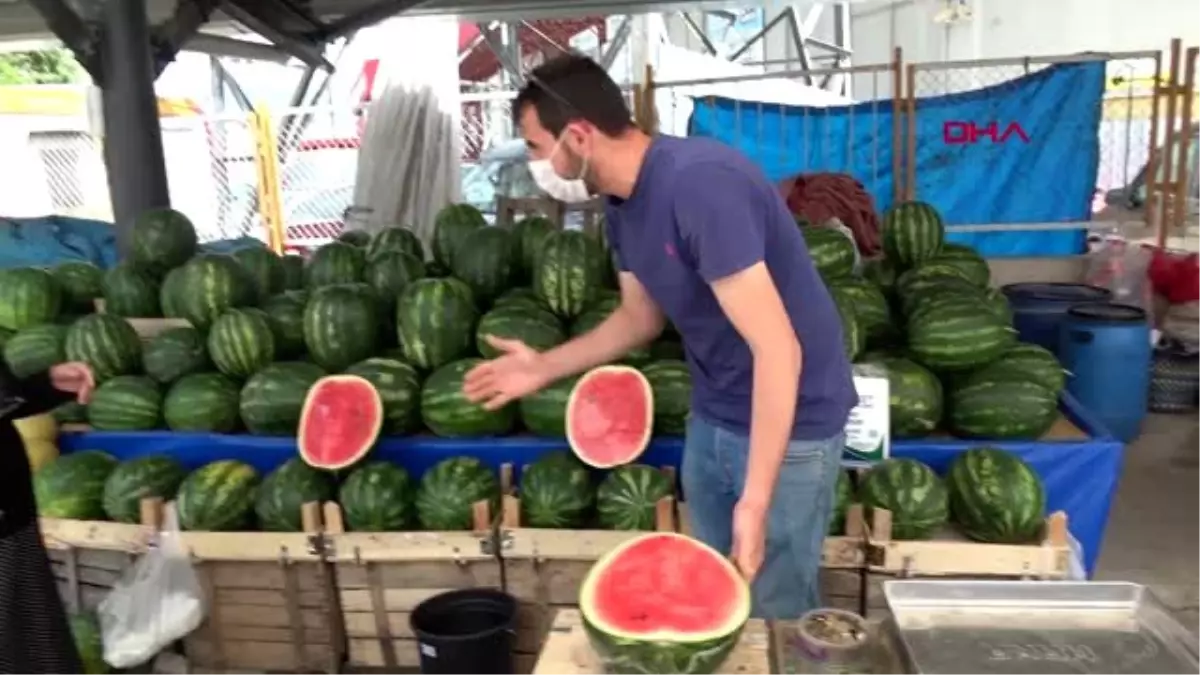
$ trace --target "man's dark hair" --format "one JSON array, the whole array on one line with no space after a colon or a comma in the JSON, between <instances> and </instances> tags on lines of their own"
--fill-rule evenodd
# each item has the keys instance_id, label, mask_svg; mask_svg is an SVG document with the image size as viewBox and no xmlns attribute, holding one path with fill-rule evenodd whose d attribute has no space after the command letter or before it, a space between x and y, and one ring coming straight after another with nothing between
<instances>
[{"instance_id":1,"label":"man's dark hair","mask_svg":"<svg viewBox=\"0 0 1200 675\"><path fill-rule=\"evenodd\" d=\"M602 66L586 56L567 54L550 60L532 71L513 104L512 112L514 123L519 125L521 112L528 106L533 106L543 127L557 137L569 122L575 120L586 120L608 136L616 136L634 126L623 92Z\"/></svg>"}]
</instances>

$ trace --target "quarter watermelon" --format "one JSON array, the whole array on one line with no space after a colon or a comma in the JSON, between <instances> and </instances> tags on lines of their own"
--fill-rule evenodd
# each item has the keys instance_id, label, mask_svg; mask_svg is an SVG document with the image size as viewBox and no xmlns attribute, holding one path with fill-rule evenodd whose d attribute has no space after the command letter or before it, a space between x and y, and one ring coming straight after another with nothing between
<instances>
[{"instance_id":1,"label":"quarter watermelon","mask_svg":"<svg viewBox=\"0 0 1200 675\"><path fill-rule=\"evenodd\" d=\"M258 473L248 464L234 460L218 460L205 465L188 475L181 484L177 494L176 505L180 527L187 531L235 531L249 528L252 523L256 494L261 481Z\"/></svg>"},{"instance_id":2,"label":"quarter watermelon","mask_svg":"<svg viewBox=\"0 0 1200 675\"><path fill-rule=\"evenodd\" d=\"M433 370L472 353L475 329L479 316L469 287L459 280L450 278L431 278L417 281L406 288L399 299L396 312L397 328L400 345L407 361L420 369Z\"/></svg>"},{"instance_id":3,"label":"quarter watermelon","mask_svg":"<svg viewBox=\"0 0 1200 675\"><path fill-rule=\"evenodd\" d=\"M477 307L489 307L496 297L513 286L519 275L519 254L516 241L510 231L497 227L486 227L477 229L467 234L455 250L451 267L453 275L466 283L471 289Z\"/></svg>"},{"instance_id":4,"label":"quarter watermelon","mask_svg":"<svg viewBox=\"0 0 1200 675\"><path fill-rule=\"evenodd\" d=\"M941 479L925 464L909 458L890 458L873 466L860 481L858 496L865 509L865 515L870 523L872 508L888 509L892 515L892 538L899 540L927 539L946 523L949 509L947 490Z\"/></svg>"},{"instance_id":5,"label":"quarter watermelon","mask_svg":"<svg viewBox=\"0 0 1200 675\"><path fill-rule=\"evenodd\" d=\"M266 299L284 290L284 269L282 259L272 251L262 246L248 246L233 253L233 257L242 265L253 287L254 295L256 299L255 304L261 305Z\"/></svg>"},{"instance_id":6,"label":"quarter watermelon","mask_svg":"<svg viewBox=\"0 0 1200 675\"><path fill-rule=\"evenodd\" d=\"M520 508L521 526L539 528L575 528L583 526L594 504L595 494L587 468L567 451L555 451L542 456L522 471L520 485Z\"/></svg>"},{"instance_id":7,"label":"quarter watermelon","mask_svg":"<svg viewBox=\"0 0 1200 675\"><path fill-rule=\"evenodd\" d=\"M690 373L685 362L672 360L664 360L652 363L644 367L642 371L650 385L653 393L654 409L654 434L659 435L682 436L686 430L690 408L692 387Z\"/></svg>"},{"instance_id":8,"label":"quarter watermelon","mask_svg":"<svg viewBox=\"0 0 1200 675\"><path fill-rule=\"evenodd\" d=\"M655 529L657 504L662 498L673 496L675 487L667 474L657 468L639 464L628 464L614 469L607 474L598 487L596 501L599 526L606 529L631 531L636 530L650 531Z\"/></svg>"},{"instance_id":9,"label":"quarter watermelon","mask_svg":"<svg viewBox=\"0 0 1200 675\"><path fill-rule=\"evenodd\" d=\"M421 396L421 415L426 427L439 436L452 438L461 437L486 437L503 435L513 430L517 415L516 406L511 404L494 411L486 411L482 405L470 401L463 395L463 383L465 375L470 369L483 362L479 359L465 359L447 364L434 371L424 383Z\"/></svg>"},{"instance_id":10,"label":"quarter watermelon","mask_svg":"<svg viewBox=\"0 0 1200 675\"><path fill-rule=\"evenodd\" d=\"M102 282L104 274L99 267L89 262L79 261L68 261L56 265L51 272L61 288L62 294L62 307L64 311L83 314L94 311L94 300L102 296Z\"/></svg>"},{"instance_id":11,"label":"quarter watermelon","mask_svg":"<svg viewBox=\"0 0 1200 675\"><path fill-rule=\"evenodd\" d=\"M250 377L241 389L239 407L240 418L252 435L295 436L298 430L305 399L309 390L325 373L318 365L305 362L277 362L268 365Z\"/></svg>"},{"instance_id":12,"label":"quarter watermelon","mask_svg":"<svg viewBox=\"0 0 1200 675\"><path fill-rule=\"evenodd\" d=\"M215 433L230 433L236 431L239 425L239 384L232 379L219 373L192 373L182 377L172 384L163 402L163 414L167 427L174 431L199 431Z\"/></svg>"},{"instance_id":13,"label":"quarter watermelon","mask_svg":"<svg viewBox=\"0 0 1200 675\"><path fill-rule=\"evenodd\" d=\"M957 436L986 439L1039 439L1050 429L1057 418L1057 394L1034 382L1018 380L999 380L995 381L980 381L952 388L948 400L949 414L948 419L950 430Z\"/></svg>"},{"instance_id":14,"label":"quarter watermelon","mask_svg":"<svg viewBox=\"0 0 1200 675\"><path fill-rule=\"evenodd\" d=\"M411 528L416 519L414 502L416 487L406 470L385 460L366 463L352 471L341 486L338 498L342 508L346 527L351 531L375 532L404 531Z\"/></svg>"},{"instance_id":15,"label":"quarter watermelon","mask_svg":"<svg viewBox=\"0 0 1200 675\"><path fill-rule=\"evenodd\" d=\"M275 359L274 335L267 317L261 310L241 309L230 309L220 316L213 324L207 338L208 352L213 363L220 372L232 378L243 379L257 372Z\"/></svg>"},{"instance_id":16,"label":"quarter watermelon","mask_svg":"<svg viewBox=\"0 0 1200 675\"><path fill-rule=\"evenodd\" d=\"M608 262L602 250L594 239L579 231L563 230L549 234L544 240L538 253L533 272L533 287L539 296L554 313L565 319L570 319L579 316L593 300L604 285L604 265Z\"/></svg>"},{"instance_id":17,"label":"quarter watermelon","mask_svg":"<svg viewBox=\"0 0 1200 675\"><path fill-rule=\"evenodd\" d=\"M547 236L560 229L554 222L547 218L540 216L529 216L516 222L513 227L513 231L517 244L519 267L519 277L523 279L531 279L540 247Z\"/></svg>"},{"instance_id":18,"label":"quarter watermelon","mask_svg":"<svg viewBox=\"0 0 1200 675\"><path fill-rule=\"evenodd\" d=\"M480 354L486 358L496 358L501 353L485 340L487 336L504 339L519 340L537 351L544 351L556 346L565 341L566 335L557 317L547 310L533 309L526 306L511 306L495 308L483 315L476 330L476 346Z\"/></svg>"},{"instance_id":19,"label":"quarter watermelon","mask_svg":"<svg viewBox=\"0 0 1200 675\"><path fill-rule=\"evenodd\" d=\"M276 359L293 359L305 354L307 349L304 339L304 314L309 294L302 290L289 290L274 296L266 300L262 307L267 314L274 339Z\"/></svg>"},{"instance_id":20,"label":"quarter watermelon","mask_svg":"<svg viewBox=\"0 0 1200 675\"><path fill-rule=\"evenodd\" d=\"M834 494L834 503L829 527L827 531L829 536L841 536L846 534L846 517L850 506L855 500L854 490L848 470L843 469L839 471Z\"/></svg>"},{"instance_id":21,"label":"quarter watermelon","mask_svg":"<svg viewBox=\"0 0 1200 675\"><path fill-rule=\"evenodd\" d=\"M967 245L951 242L944 242L940 252L933 258L932 262L956 267L968 279L980 287L987 287L990 281L990 269L986 260L974 249Z\"/></svg>"},{"instance_id":22,"label":"quarter watermelon","mask_svg":"<svg viewBox=\"0 0 1200 675\"><path fill-rule=\"evenodd\" d=\"M183 214L170 208L160 208L145 211L136 218L132 228L130 240L130 259L138 267L159 278L168 270L184 264L197 252L198 240L196 231L190 220Z\"/></svg>"},{"instance_id":23,"label":"quarter watermelon","mask_svg":"<svg viewBox=\"0 0 1200 675\"><path fill-rule=\"evenodd\" d=\"M831 280L849 276L854 273L857 259L857 251L852 238L838 229L818 226L802 226L801 228L809 255L822 278Z\"/></svg>"},{"instance_id":24,"label":"quarter watermelon","mask_svg":"<svg viewBox=\"0 0 1200 675\"><path fill-rule=\"evenodd\" d=\"M96 388L88 405L88 419L93 428L100 431L138 431L159 428L162 417L163 395L157 384L147 376L123 375L106 380Z\"/></svg>"},{"instance_id":25,"label":"quarter watermelon","mask_svg":"<svg viewBox=\"0 0 1200 675\"><path fill-rule=\"evenodd\" d=\"M59 314L63 305L63 294L58 282L49 272L36 268L13 268L0 270L0 329L15 331L31 326L52 322Z\"/></svg>"},{"instance_id":26,"label":"quarter watermelon","mask_svg":"<svg viewBox=\"0 0 1200 675\"><path fill-rule=\"evenodd\" d=\"M258 488L255 503L255 512L259 526L263 531L296 532L305 530L302 515L304 504L317 503L319 509L324 502L332 500L336 492L335 483L330 475L306 465L300 458L291 458L267 475Z\"/></svg>"},{"instance_id":27,"label":"quarter watermelon","mask_svg":"<svg viewBox=\"0 0 1200 675\"><path fill-rule=\"evenodd\" d=\"M207 370L211 366L204 337L192 327L177 327L165 330L144 344L142 355L143 364L146 374L159 383L168 384L188 374Z\"/></svg>"},{"instance_id":28,"label":"quarter watermelon","mask_svg":"<svg viewBox=\"0 0 1200 675\"><path fill-rule=\"evenodd\" d=\"M65 341L68 327L56 324L44 324L21 329L3 345L3 356L9 370L15 377L22 379L45 372L52 366L65 361Z\"/></svg>"},{"instance_id":29,"label":"quarter watermelon","mask_svg":"<svg viewBox=\"0 0 1200 675\"><path fill-rule=\"evenodd\" d=\"M1066 372L1054 354L1039 345L1028 343L1017 343L1004 352L997 360L970 373L964 382L971 384L982 382L1010 380L1011 379L1034 382L1046 388L1056 395L1062 392L1065 385Z\"/></svg>"},{"instance_id":30,"label":"quarter watermelon","mask_svg":"<svg viewBox=\"0 0 1200 675\"><path fill-rule=\"evenodd\" d=\"M103 648L102 631L97 618L93 612L82 612L70 615L68 620L75 648L78 653L82 667L82 672L87 675L104 675L111 672L111 668L103 657Z\"/></svg>"},{"instance_id":31,"label":"quarter watermelon","mask_svg":"<svg viewBox=\"0 0 1200 675\"><path fill-rule=\"evenodd\" d=\"M959 300L942 301L929 304L928 308L910 315L907 324L908 349L919 362L935 370L956 371L973 369L996 360L1016 342L1015 331L998 317L980 309L979 303L963 298Z\"/></svg>"},{"instance_id":32,"label":"quarter watermelon","mask_svg":"<svg viewBox=\"0 0 1200 675\"><path fill-rule=\"evenodd\" d=\"M889 383L889 411L892 436L899 438L918 438L930 435L941 422L944 409L944 396L942 384L936 375L912 360L897 356L887 356L878 360L886 370Z\"/></svg>"},{"instance_id":33,"label":"quarter watermelon","mask_svg":"<svg viewBox=\"0 0 1200 675\"><path fill-rule=\"evenodd\" d=\"M129 263L121 263L105 272L102 282L102 294L104 301L104 312L123 317L161 317L160 298L160 289L154 277Z\"/></svg>"},{"instance_id":34,"label":"quarter watermelon","mask_svg":"<svg viewBox=\"0 0 1200 675\"><path fill-rule=\"evenodd\" d=\"M424 249L420 240L410 229L397 226L382 229L373 234L366 247L366 257L368 262L372 261L382 254L390 252L403 252L415 258L422 263L425 257Z\"/></svg>"},{"instance_id":35,"label":"quarter watermelon","mask_svg":"<svg viewBox=\"0 0 1200 675\"><path fill-rule=\"evenodd\" d=\"M375 255L367 265L365 276L366 281L385 303L388 308L394 307L398 298L406 287L413 282L425 277L425 268L422 261L408 252L396 250L385 250Z\"/></svg>"},{"instance_id":36,"label":"quarter watermelon","mask_svg":"<svg viewBox=\"0 0 1200 675\"><path fill-rule=\"evenodd\" d=\"M384 410L380 396L373 385L365 378L353 375L333 375L321 378L309 390L302 409L298 440L299 453L306 463L315 468L334 471L350 467L366 456L377 440L383 424Z\"/></svg>"},{"instance_id":37,"label":"quarter watermelon","mask_svg":"<svg viewBox=\"0 0 1200 675\"><path fill-rule=\"evenodd\" d=\"M159 498L167 502L175 498L177 491L187 472L177 460L167 455L146 455L120 463L109 475L104 485L102 500L105 513L113 521L132 524L140 524L142 519L141 502L147 498Z\"/></svg>"},{"instance_id":38,"label":"quarter watermelon","mask_svg":"<svg viewBox=\"0 0 1200 675\"><path fill-rule=\"evenodd\" d=\"M306 305L303 328L308 353L316 363L331 372L339 372L354 363L374 355L379 347L379 316L377 299L366 286L345 284L320 288L313 291Z\"/></svg>"},{"instance_id":39,"label":"quarter watermelon","mask_svg":"<svg viewBox=\"0 0 1200 675\"><path fill-rule=\"evenodd\" d=\"M496 513L499 505L500 490L499 483L494 473L475 457L454 457L441 461L429 469L420 480L415 499L416 512L419 524L424 530L439 531L472 530L474 523L474 504L481 501L488 502L491 513Z\"/></svg>"},{"instance_id":40,"label":"quarter watermelon","mask_svg":"<svg viewBox=\"0 0 1200 675\"><path fill-rule=\"evenodd\" d=\"M828 287L831 294L839 306L852 307L856 325L862 334L864 345L873 347L890 344L895 340L897 331L888 300L881 289L876 285L861 278L847 277L830 282Z\"/></svg>"},{"instance_id":41,"label":"quarter watermelon","mask_svg":"<svg viewBox=\"0 0 1200 675\"><path fill-rule=\"evenodd\" d=\"M589 371L580 378L572 390L567 407L566 431L569 445L585 464L597 468L611 468L635 461L647 447L652 433L654 410L653 392L647 378L636 369L626 366L602 366Z\"/></svg>"},{"instance_id":42,"label":"quarter watermelon","mask_svg":"<svg viewBox=\"0 0 1200 675\"><path fill-rule=\"evenodd\" d=\"M305 285L310 289L333 285L358 283L363 281L366 265L365 254L362 248L340 241L334 241L316 249L305 265Z\"/></svg>"},{"instance_id":43,"label":"quarter watermelon","mask_svg":"<svg viewBox=\"0 0 1200 675\"><path fill-rule=\"evenodd\" d=\"M231 256L218 254L202 254L187 263L178 280L179 311L193 326L202 331L207 331L216 319L229 309L250 305L255 299L254 283L240 263Z\"/></svg>"},{"instance_id":44,"label":"quarter watermelon","mask_svg":"<svg viewBox=\"0 0 1200 675\"><path fill-rule=\"evenodd\" d=\"M98 383L115 376L137 372L141 369L142 343L137 333L129 323L121 318L105 314L93 314L84 316L72 323L67 332L64 348L67 361L81 361L89 364Z\"/></svg>"},{"instance_id":45,"label":"quarter watermelon","mask_svg":"<svg viewBox=\"0 0 1200 675\"><path fill-rule=\"evenodd\" d=\"M519 405L521 420L528 431L537 436L562 438L566 437L566 411L571 392L579 378L575 376L561 379L540 390L521 399Z\"/></svg>"},{"instance_id":46,"label":"quarter watermelon","mask_svg":"<svg viewBox=\"0 0 1200 675\"><path fill-rule=\"evenodd\" d=\"M881 237L886 257L901 269L908 269L934 257L941 251L945 234L945 227L941 215L931 205L921 202L912 201L895 204L884 213L881 225Z\"/></svg>"},{"instance_id":47,"label":"quarter watermelon","mask_svg":"<svg viewBox=\"0 0 1200 675\"><path fill-rule=\"evenodd\" d=\"M684 534L654 533L634 537L612 549L594 564L582 583L579 602L584 629L606 672L707 674L717 672L732 672L731 665L722 666L739 641L743 628L750 616L751 598L747 582L725 555Z\"/></svg>"},{"instance_id":48,"label":"quarter watermelon","mask_svg":"<svg viewBox=\"0 0 1200 675\"><path fill-rule=\"evenodd\" d=\"M401 360L383 357L372 357L346 368L345 374L362 377L372 384L378 393L382 402L384 413L384 431L390 435L401 435L416 432L421 426L420 408L421 390L421 378L416 369Z\"/></svg>"},{"instance_id":49,"label":"quarter watermelon","mask_svg":"<svg viewBox=\"0 0 1200 675\"><path fill-rule=\"evenodd\" d=\"M446 205L435 216L432 244L432 259L445 268L453 269L453 258L458 248L467 237L476 230L485 227L487 223L482 213L468 203Z\"/></svg>"},{"instance_id":50,"label":"quarter watermelon","mask_svg":"<svg viewBox=\"0 0 1200 675\"><path fill-rule=\"evenodd\" d=\"M952 517L963 533L974 540L991 543L1023 544L1035 541L1042 532L1046 499L1043 483L1035 471L1022 458L1003 450L985 447L968 449L952 461L946 480Z\"/></svg>"},{"instance_id":51,"label":"quarter watermelon","mask_svg":"<svg viewBox=\"0 0 1200 675\"><path fill-rule=\"evenodd\" d=\"M305 288L305 261L302 256L294 254L286 254L280 257L281 266L283 273L283 288L287 290L297 290Z\"/></svg>"},{"instance_id":52,"label":"quarter watermelon","mask_svg":"<svg viewBox=\"0 0 1200 675\"><path fill-rule=\"evenodd\" d=\"M85 450L63 455L36 472L33 477L33 485L39 516L43 517L79 520L103 520L105 516L103 501L105 483L117 466L117 460L103 451Z\"/></svg>"}]
</instances>

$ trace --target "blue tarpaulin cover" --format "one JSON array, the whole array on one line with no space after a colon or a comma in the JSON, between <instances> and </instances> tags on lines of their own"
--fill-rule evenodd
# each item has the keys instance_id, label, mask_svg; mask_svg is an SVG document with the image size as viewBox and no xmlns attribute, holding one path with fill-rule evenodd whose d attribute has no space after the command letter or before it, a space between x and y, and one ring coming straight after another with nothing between
<instances>
[{"instance_id":1,"label":"blue tarpaulin cover","mask_svg":"<svg viewBox=\"0 0 1200 675\"><path fill-rule=\"evenodd\" d=\"M917 99L916 122L916 197L937 207L948 224L1039 223L1089 220L1096 182L1105 70L1103 62L1056 65L1000 84L966 92ZM761 166L770 179L778 181L801 172L833 171L850 173L863 182L881 211L893 202L892 156L895 151L892 131L893 109L888 101L825 108L755 103L722 98L696 98L689 126L690 135L712 137L739 148ZM1020 232L954 233L947 238L972 245L988 257L1072 255L1084 251L1084 231Z\"/></svg>"},{"instance_id":2,"label":"blue tarpaulin cover","mask_svg":"<svg viewBox=\"0 0 1200 675\"><path fill-rule=\"evenodd\" d=\"M1049 511L1066 511L1071 532L1084 548L1086 569L1090 575L1098 555L1121 465L1122 446L1084 413L1073 399L1064 399L1064 413L1091 438L1078 441L1038 442L994 442L987 445L1006 449L1023 457L1039 474L1045 483ZM215 460L237 458L266 473L297 454L296 438L164 432L89 432L63 434L59 444L64 452L91 449L105 450L122 460L149 454L169 454L192 470ZM419 476L436 463L447 458L466 455L477 457L497 471L506 462L518 467L531 462L547 451L566 448L566 440L518 436L486 439L445 439L422 436L382 438L371 458L387 460L404 467L412 476ZM892 456L917 458L942 473L954 457L971 444L954 438L896 441L892 447ZM656 439L639 461L652 466L679 466L684 445L681 438Z\"/></svg>"}]
</instances>

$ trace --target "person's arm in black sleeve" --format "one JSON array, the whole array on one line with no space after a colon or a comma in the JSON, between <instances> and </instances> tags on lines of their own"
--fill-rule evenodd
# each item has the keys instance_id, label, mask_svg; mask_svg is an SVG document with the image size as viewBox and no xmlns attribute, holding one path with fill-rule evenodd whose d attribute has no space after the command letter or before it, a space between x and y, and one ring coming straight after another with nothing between
<instances>
[{"instance_id":1,"label":"person's arm in black sleeve","mask_svg":"<svg viewBox=\"0 0 1200 675\"><path fill-rule=\"evenodd\" d=\"M0 359L0 398L4 401L14 401L21 398L21 404L6 415L11 419L18 419L50 411L62 404L76 399L76 394L58 390L53 386L48 370L20 379L15 377Z\"/></svg>"}]
</instances>

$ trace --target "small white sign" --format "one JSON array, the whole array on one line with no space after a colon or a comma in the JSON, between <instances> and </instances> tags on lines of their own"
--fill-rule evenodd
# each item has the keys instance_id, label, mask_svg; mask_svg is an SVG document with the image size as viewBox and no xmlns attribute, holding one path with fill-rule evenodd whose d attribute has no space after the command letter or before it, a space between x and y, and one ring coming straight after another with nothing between
<instances>
[{"instance_id":1,"label":"small white sign","mask_svg":"<svg viewBox=\"0 0 1200 675\"><path fill-rule=\"evenodd\" d=\"M852 409L845 428L846 442L843 459L845 463L864 465L872 464L888 458L890 454L890 387L886 374L875 372L876 368L869 366L855 365L854 383L859 400L858 405Z\"/></svg>"}]
</instances>

